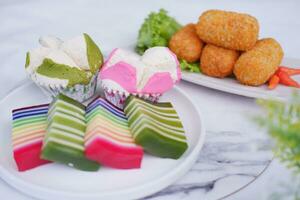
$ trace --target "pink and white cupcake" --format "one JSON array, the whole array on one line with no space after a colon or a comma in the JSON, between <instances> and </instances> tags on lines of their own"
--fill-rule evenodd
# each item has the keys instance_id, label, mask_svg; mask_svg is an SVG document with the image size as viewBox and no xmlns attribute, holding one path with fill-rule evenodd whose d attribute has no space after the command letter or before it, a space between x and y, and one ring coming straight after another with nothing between
<instances>
[{"instance_id":1,"label":"pink and white cupcake","mask_svg":"<svg viewBox=\"0 0 300 200\"><path fill-rule=\"evenodd\" d=\"M176 55L170 51L167 47L153 47L146 50L144 54L141 56L133 52L118 48L113 50L104 64L100 72L100 77L101 83L106 99L118 107L123 108L126 98L131 94L150 101L156 102L163 93L173 88L174 84L180 81L181 77L181 70Z\"/></svg>"}]
</instances>

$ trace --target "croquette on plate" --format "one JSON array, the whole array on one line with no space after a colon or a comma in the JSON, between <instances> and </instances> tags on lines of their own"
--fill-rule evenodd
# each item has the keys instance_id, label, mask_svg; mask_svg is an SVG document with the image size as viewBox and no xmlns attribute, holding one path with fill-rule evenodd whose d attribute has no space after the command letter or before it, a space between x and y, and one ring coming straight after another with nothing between
<instances>
[{"instance_id":1,"label":"croquette on plate","mask_svg":"<svg viewBox=\"0 0 300 200\"><path fill-rule=\"evenodd\" d=\"M203 49L200 61L201 62L200 66L203 73L209 76L222 78L232 74L233 68L235 63L239 56L239 52L235 51L236 50L231 50L220 47L214 46L216 45L207 44Z\"/></svg>"},{"instance_id":2,"label":"croquette on plate","mask_svg":"<svg viewBox=\"0 0 300 200\"><path fill-rule=\"evenodd\" d=\"M249 15L226 11L216 10L210 10L203 13L199 18L199 20L196 26L197 34L199 35L200 39L207 43L214 44L214 45L234 50L244 51L249 50L254 46L258 38L259 30L259 25L257 19Z\"/></svg>"},{"instance_id":3,"label":"croquette on plate","mask_svg":"<svg viewBox=\"0 0 300 200\"><path fill-rule=\"evenodd\" d=\"M258 86L263 84L267 82L271 76L275 73L282 60L284 54L282 49L279 43L275 39L269 38L265 38L267 39L262 39L257 42L253 49L242 54L237 61L234 67L234 73L238 81L244 84L254 86Z\"/></svg>"},{"instance_id":4,"label":"croquette on plate","mask_svg":"<svg viewBox=\"0 0 300 200\"><path fill-rule=\"evenodd\" d=\"M203 48L203 43L198 36L196 32L195 25L193 24L188 24L178 31L173 35L169 42L169 48L176 54L178 58L186 60L188 62L195 62L199 60L201 54L202 46Z\"/></svg>"}]
</instances>

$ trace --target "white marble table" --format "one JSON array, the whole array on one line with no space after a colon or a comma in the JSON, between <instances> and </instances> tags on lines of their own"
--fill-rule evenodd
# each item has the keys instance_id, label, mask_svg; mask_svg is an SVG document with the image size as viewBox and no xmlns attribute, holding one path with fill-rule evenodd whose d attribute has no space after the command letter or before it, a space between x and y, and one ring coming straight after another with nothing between
<instances>
[{"instance_id":1,"label":"white marble table","mask_svg":"<svg viewBox=\"0 0 300 200\"><path fill-rule=\"evenodd\" d=\"M239 2L234 0L218 1L209 0L205 1L194 1L190 0L182 1L166 0L162 1L154 0L149 1L133 0L124 1L120 0L110 1L32 1L0 0L0 50L1 66L0 83L1 87L0 94L0 100L13 89L24 83L25 75L23 68L26 50L36 46L38 37L45 34L52 34L67 38L82 32L88 32L100 45L102 50L107 52L116 47L129 47L135 42L138 28L143 19L150 11L157 10L162 7L166 9L182 23L186 23L197 20L199 13L207 9L215 8L248 12L255 16L259 19L261 27L260 37L272 36L279 40L285 51L285 55L291 57L299 57L300 44L299 35L300 31L299 16L298 12L300 4L297 0L278 1L270 0L244 0ZM197 162L193 168L187 175L172 186L148 199L200 199L216 199L237 189L251 181L256 177L257 173L263 170L272 157L269 150L269 143L264 137L263 131L258 130L245 113L254 113L259 110L253 99L222 93L184 82L179 85L184 89L202 111L208 132L206 144ZM258 179L242 190L228 197L228 199L265 199L280 183L288 180L289 172L275 160ZM32 199L11 188L0 179L0 189L1 199ZM219 142L226 141L227 144L215 144Z\"/></svg>"}]
</instances>

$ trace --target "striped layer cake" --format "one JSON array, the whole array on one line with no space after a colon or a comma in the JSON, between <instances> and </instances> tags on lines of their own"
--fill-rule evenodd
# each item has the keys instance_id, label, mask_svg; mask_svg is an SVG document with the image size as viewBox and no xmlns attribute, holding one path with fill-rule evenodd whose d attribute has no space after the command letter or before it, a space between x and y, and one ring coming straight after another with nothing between
<instances>
[{"instance_id":1,"label":"striped layer cake","mask_svg":"<svg viewBox=\"0 0 300 200\"><path fill-rule=\"evenodd\" d=\"M136 143L142 146L146 152L160 157L178 159L186 150L188 146L185 135L185 131L177 113L173 107L171 103L157 103L153 104L133 96L130 96L126 101L124 112L126 113L131 131L132 132Z\"/></svg>"},{"instance_id":2,"label":"striped layer cake","mask_svg":"<svg viewBox=\"0 0 300 200\"><path fill-rule=\"evenodd\" d=\"M47 132L44 141L42 152L42 158L53 161L63 163L75 168L86 171L94 171L99 169L99 164L93 161L86 159L84 155L84 137L86 128L85 117L85 106L74 100L64 95L60 94L54 100L51 104L48 112L47 125Z\"/></svg>"},{"instance_id":3,"label":"striped layer cake","mask_svg":"<svg viewBox=\"0 0 300 200\"><path fill-rule=\"evenodd\" d=\"M48 108L48 104L47 104L33 106L16 109L12 111L13 121L12 136L13 150L14 158L16 162L19 171L24 171L50 162L39 158L40 156L43 138L46 132L46 123Z\"/></svg>"},{"instance_id":4,"label":"striped layer cake","mask_svg":"<svg viewBox=\"0 0 300 200\"><path fill-rule=\"evenodd\" d=\"M109 103L105 100L99 97L90 103L87 108L86 113L87 128L85 138L85 148L86 146L85 154L88 158L96 161L104 165L115 168L124 169L136 168L140 168L143 155L143 149L139 146L135 144L131 133L129 129L127 118L122 110L115 107Z\"/></svg>"}]
</instances>

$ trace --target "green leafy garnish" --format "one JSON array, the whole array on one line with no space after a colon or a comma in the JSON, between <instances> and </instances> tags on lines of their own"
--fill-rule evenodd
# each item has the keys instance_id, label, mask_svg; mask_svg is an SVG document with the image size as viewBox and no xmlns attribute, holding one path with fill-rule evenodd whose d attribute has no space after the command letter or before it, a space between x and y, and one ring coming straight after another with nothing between
<instances>
[{"instance_id":1,"label":"green leafy garnish","mask_svg":"<svg viewBox=\"0 0 300 200\"><path fill-rule=\"evenodd\" d=\"M188 63L188 62L182 59L180 59L179 62L180 62L180 66L181 70L186 71L199 73L201 72L199 62L192 63Z\"/></svg>"},{"instance_id":2,"label":"green leafy garnish","mask_svg":"<svg viewBox=\"0 0 300 200\"><path fill-rule=\"evenodd\" d=\"M257 117L257 121L263 126L267 128L269 133L274 139L276 144L275 151L275 155L279 157L289 167L300 173L300 99L299 95L295 94L292 101L288 103L284 103L276 101L264 100L259 100L258 103L260 105L267 111L265 116Z\"/></svg>"},{"instance_id":3,"label":"green leafy garnish","mask_svg":"<svg viewBox=\"0 0 300 200\"><path fill-rule=\"evenodd\" d=\"M167 15L167 11L163 9L160 9L158 13L152 12L149 15L145 20L140 29L139 32L137 44L135 49L137 53L142 54L144 53L144 51L151 47L158 46L167 46L169 41L171 37L175 32L181 28L181 25L173 18Z\"/></svg>"},{"instance_id":4,"label":"green leafy garnish","mask_svg":"<svg viewBox=\"0 0 300 200\"><path fill-rule=\"evenodd\" d=\"M26 53L26 57L25 68L27 68L29 66L30 62L30 53L28 52Z\"/></svg>"}]
</instances>

